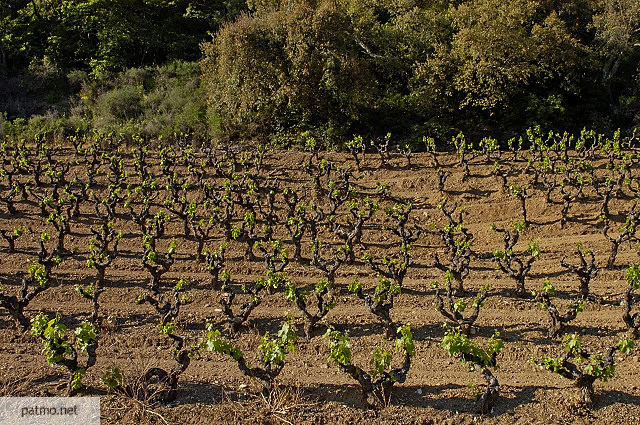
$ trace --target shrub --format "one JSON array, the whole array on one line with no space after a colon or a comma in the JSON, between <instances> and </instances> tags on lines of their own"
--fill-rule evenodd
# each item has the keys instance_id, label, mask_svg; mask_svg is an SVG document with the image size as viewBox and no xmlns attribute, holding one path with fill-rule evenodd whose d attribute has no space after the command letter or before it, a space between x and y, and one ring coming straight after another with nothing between
<instances>
[{"instance_id":1,"label":"shrub","mask_svg":"<svg viewBox=\"0 0 640 425\"><path fill-rule=\"evenodd\" d=\"M99 126L105 126L109 124L125 121L131 121L137 119L142 111L142 87L130 86L123 86L107 92L98 97L94 114L94 119Z\"/></svg>"},{"instance_id":2,"label":"shrub","mask_svg":"<svg viewBox=\"0 0 640 425\"><path fill-rule=\"evenodd\" d=\"M202 135L207 133L207 119L204 95L200 82L200 70L197 63L177 61L160 66L143 68L131 68L108 78L93 80L84 80L80 94L80 99L72 112L72 120L81 123L85 116L90 117L93 128L101 132L123 134L129 137L141 135L147 138L158 138L171 141L181 134Z\"/></svg>"},{"instance_id":3,"label":"shrub","mask_svg":"<svg viewBox=\"0 0 640 425\"><path fill-rule=\"evenodd\" d=\"M246 15L234 22L223 26L211 43L204 44L202 67L211 114L221 118L223 136L269 136L275 133L294 135L309 130L333 140L351 135L357 122L364 118L370 107L375 86L369 65L356 41L355 30L344 8L332 1L297 1L282 7L260 8L252 15ZM320 50L311 46L324 46Z\"/></svg>"}]
</instances>

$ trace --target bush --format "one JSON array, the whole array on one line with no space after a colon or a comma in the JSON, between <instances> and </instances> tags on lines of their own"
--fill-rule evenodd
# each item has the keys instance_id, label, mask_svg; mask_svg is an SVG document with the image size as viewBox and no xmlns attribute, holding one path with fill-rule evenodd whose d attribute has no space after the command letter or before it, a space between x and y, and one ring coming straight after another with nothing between
<instances>
[{"instance_id":1,"label":"bush","mask_svg":"<svg viewBox=\"0 0 640 425\"><path fill-rule=\"evenodd\" d=\"M330 1L313 2L297 1L290 7L258 9L253 15L246 15L234 22L223 26L212 42L204 44L203 72L211 115L220 117L222 135L229 137L239 136L248 137L284 134L292 136L308 130L325 139L350 137L357 129L371 107L376 89L376 83L366 56L356 42L355 29L344 9Z\"/></svg>"},{"instance_id":2,"label":"bush","mask_svg":"<svg viewBox=\"0 0 640 425\"><path fill-rule=\"evenodd\" d=\"M142 88L134 86L125 86L116 88L101 95L96 101L96 108L94 112L94 119L97 127L108 125L113 123L131 121L137 119L140 115L142 111Z\"/></svg>"},{"instance_id":3,"label":"bush","mask_svg":"<svg viewBox=\"0 0 640 425\"><path fill-rule=\"evenodd\" d=\"M197 63L179 61L157 67L141 68L131 68L109 78L83 82L79 101L72 111L72 118L79 124L89 121L93 129L105 133L114 133L129 137L141 135L147 138L157 138L170 139L177 134L189 134L206 135L208 126L204 98L200 83L200 70Z\"/></svg>"},{"instance_id":4,"label":"bush","mask_svg":"<svg viewBox=\"0 0 640 425\"><path fill-rule=\"evenodd\" d=\"M37 115L28 120L21 118L17 118L12 121L8 121L4 122L4 131L0 130L0 135L5 134L15 139L23 139L32 140L36 139L54 141L60 140L75 133L77 129L77 123L66 117L51 113L46 115Z\"/></svg>"},{"instance_id":5,"label":"bush","mask_svg":"<svg viewBox=\"0 0 640 425\"><path fill-rule=\"evenodd\" d=\"M153 87L146 96L144 102L143 133L150 135L158 135L166 139L180 133L207 134L207 120L206 109L204 105L204 94L200 86L201 79L198 64L190 62L176 62L157 69L153 82Z\"/></svg>"}]
</instances>

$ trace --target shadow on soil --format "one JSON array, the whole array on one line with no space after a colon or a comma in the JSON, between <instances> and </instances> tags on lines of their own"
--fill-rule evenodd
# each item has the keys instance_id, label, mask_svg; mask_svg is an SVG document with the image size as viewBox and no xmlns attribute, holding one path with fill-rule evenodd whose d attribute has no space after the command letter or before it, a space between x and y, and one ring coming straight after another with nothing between
<instances>
[{"instance_id":1,"label":"shadow on soil","mask_svg":"<svg viewBox=\"0 0 640 425\"><path fill-rule=\"evenodd\" d=\"M608 391L604 390L605 391L596 391L595 406L596 409L601 409L614 404L621 403L627 405L636 406L640 406L640 396L637 396L619 391L613 390Z\"/></svg>"}]
</instances>

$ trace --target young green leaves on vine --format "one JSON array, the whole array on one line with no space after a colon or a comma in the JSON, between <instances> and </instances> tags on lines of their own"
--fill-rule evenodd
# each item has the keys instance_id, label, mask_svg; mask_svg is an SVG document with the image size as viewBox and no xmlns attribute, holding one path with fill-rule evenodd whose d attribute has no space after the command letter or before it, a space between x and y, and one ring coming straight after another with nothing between
<instances>
[{"instance_id":1,"label":"young green leaves on vine","mask_svg":"<svg viewBox=\"0 0 640 425\"><path fill-rule=\"evenodd\" d=\"M67 395L71 395L82 386L82 379L85 375L88 368L94 365L96 361L97 337L95 330L91 324L84 322L74 330L74 334L76 342L76 347L72 346L67 337L67 327L61 323L58 317L51 319L45 314L41 312L31 320L31 333L41 339L43 343L43 349L47 362L51 365L57 365L67 369L70 374L67 391ZM78 352L86 352L89 356L83 366L78 361Z\"/></svg>"},{"instance_id":2,"label":"young green leaves on vine","mask_svg":"<svg viewBox=\"0 0 640 425\"><path fill-rule=\"evenodd\" d=\"M297 337L293 323L293 317L288 315L274 338L268 333L263 336L258 347L258 357L262 366L252 367L248 365L242 351L232 343L226 339L222 337L221 332L216 328L212 322L207 322L207 339L202 346L210 351L214 351L222 355L227 355L233 358L237 363L240 370L244 375L257 378L261 381L265 392L270 392L273 387L274 380L279 375L285 364L287 354L291 353L296 349L294 344Z\"/></svg>"},{"instance_id":3,"label":"young green leaves on vine","mask_svg":"<svg viewBox=\"0 0 640 425\"><path fill-rule=\"evenodd\" d=\"M468 367L470 371L474 370L480 372L487 382L487 387L479 399L477 409L478 413L484 414L491 413L499 393L499 385L497 380L491 372L490 368L498 369L497 356L504 347L503 341L499 338L500 334L496 331L490 338L484 349L475 344L465 335L459 330L453 329L445 326L446 331L441 346L450 356L458 358L462 364Z\"/></svg>"},{"instance_id":4,"label":"young green leaves on vine","mask_svg":"<svg viewBox=\"0 0 640 425\"><path fill-rule=\"evenodd\" d=\"M635 293L640 287L640 264L636 263L631 265L630 265L625 274L625 278L628 284L625 290L622 302L623 312L623 320L627 327L631 338L636 339L640 338L640 311L632 314L632 308L638 303L636 294Z\"/></svg>"},{"instance_id":5,"label":"young green leaves on vine","mask_svg":"<svg viewBox=\"0 0 640 425\"><path fill-rule=\"evenodd\" d=\"M542 309L548 312L550 320L547 334L550 337L556 337L566 326L570 321L575 319L578 313L583 311L585 300L581 298L576 299L568 305L566 314L561 314L556 306L553 302L551 296L555 293L555 289L547 277L543 283L542 290L538 292L533 291L532 294L540 304Z\"/></svg>"},{"instance_id":6,"label":"young green leaves on vine","mask_svg":"<svg viewBox=\"0 0 640 425\"><path fill-rule=\"evenodd\" d=\"M431 286L435 289L435 295L437 299L436 310L446 319L466 336L469 336L473 325L478 318L480 310L489 294L489 285L487 284L479 290L471 302L472 312L465 318L463 314L468 307L466 298L459 298L455 300L454 292L452 288L452 283L453 277L451 272L447 271L444 276L444 280L446 284L446 301L441 295L438 281L434 281Z\"/></svg>"},{"instance_id":7,"label":"young green leaves on vine","mask_svg":"<svg viewBox=\"0 0 640 425\"><path fill-rule=\"evenodd\" d=\"M594 390L593 385L597 379L606 382L615 375L614 352L619 351L624 354L628 354L634 346L633 340L623 339L615 345L608 348L603 355L592 354L583 347L581 338L576 334L564 336L562 343L564 352L563 357L547 357L540 359L531 358L531 362L542 369L550 371L573 381L573 385L580 389L582 402L590 409L593 405Z\"/></svg>"},{"instance_id":8,"label":"young green leaves on vine","mask_svg":"<svg viewBox=\"0 0 640 425\"><path fill-rule=\"evenodd\" d=\"M495 232L503 233L504 245L504 250L497 249L492 252L497 269L501 270L516 282L516 295L520 297L526 297L529 295L526 290L525 284L525 280L532 267L533 262L539 258L541 251L537 242L532 240L528 244L526 250L519 252L515 252L514 248L518 241L521 233L526 227L526 223L522 222L514 222L512 231L491 225L491 230Z\"/></svg>"},{"instance_id":9,"label":"young green leaves on vine","mask_svg":"<svg viewBox=\"0 0 640 425\"><path fill-rule=\"evenodd\" d=\"M381 346L377 347L372 354L370 362L372 369L368 372L356 365L352 365L351 354L351 345L349 335L341 332L330 326L324 335L328 340L330 353L328 360L336 365L344 372L348 374L360 384L366 403L373 408L378 408L389 404L393 385L397 383L403 383L410 368L412 358L415 354L415 347L410 327L405 325L398 328L397 333L398 337L395 342L395 352L403 352L403 361L402 366L391 370L393 354Z\"/></svg>"}]
</instances>

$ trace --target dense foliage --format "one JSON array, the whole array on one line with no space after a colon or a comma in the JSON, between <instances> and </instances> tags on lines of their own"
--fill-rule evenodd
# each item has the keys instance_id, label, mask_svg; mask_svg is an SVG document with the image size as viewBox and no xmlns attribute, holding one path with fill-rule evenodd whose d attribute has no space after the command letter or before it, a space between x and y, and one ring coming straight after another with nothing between
<instances>
[{"instance_id":1,"label":"dense foliage","mask_svg":"<svg viewBox=\"0 0 640 425\"><path fill-rule=\"evenodd\" d=\"M97 75L109 71L132 67L161 64L171 60L196 60L199 56L199 43L222 22L233 18L246 8L242 0L221 1L165 0L8 0L0 8L0 38L1 66L7 70L21 70L36 62L51 61L64 70L78 69Z\"/></svg>"},{"instance_id":2,"label":"dense foliage","mask_svg":"<svg viewBox=\"0 0 640 425\"><path fill-rule=\"evenodd\" d=\"M376 140L391 132L392 144L417 143L424 135L447 141L462 129L473 141L489 134L507 139L529 127L578 131L585 126L607 133L619 128L629 132L640 121L640 6L636 0L519 0L507 3L496 0L439 1L339 0L229 0L225 1L163 0L11 0L0 6L0 110L0 132L28 136L45 126L49 133L98 130L159 137L181 132L226 138L254 138L286 144L305 141L308 134L340 147L357 135ZM166 109L161 91L184 116L169 121L152 113ZM40 115L29 132L4 121ZM167 79L166 65L177 61L183 71ZM204 111L205 98L210 109L206 118Z\"/></svg>"},{"instance_id":3,"label":"dense foliage","mask_svg":"<svg viewBox=\"0 0 640 425\"><path fill-rule=\"evenodd\" d=\"M212 111L221 118L220 133L228 136L295 135L305 130L340 142L356 133L379 138L389 131L399 139L429 134L442 136L460 128L481 134L487 131L510 133L530 126L580 128L587 123L604 128L631 127L638 113L638 31L640 12L637 2L587 1L556 2L523 0L509 3L493 0L457 2L303 0L291 2L264 2L255 12L223 26L212 42L204 45L203 70Z\"/></svg>"}]
</instances>

